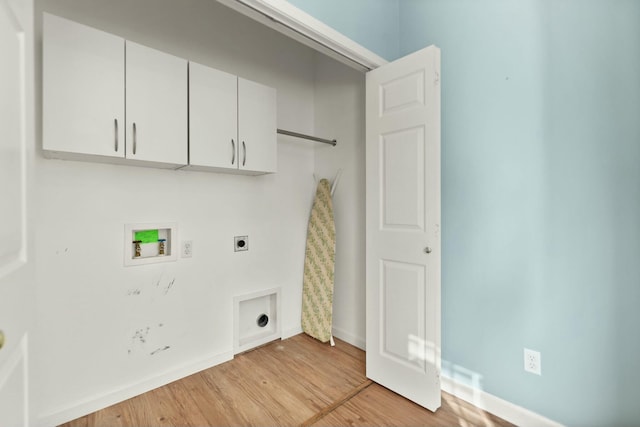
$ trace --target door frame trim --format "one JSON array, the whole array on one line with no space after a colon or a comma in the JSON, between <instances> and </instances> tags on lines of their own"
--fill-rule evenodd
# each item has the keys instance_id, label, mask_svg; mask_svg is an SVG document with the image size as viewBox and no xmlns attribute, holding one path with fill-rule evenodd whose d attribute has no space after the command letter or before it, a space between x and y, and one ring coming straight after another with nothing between
<instances>
[{"instance_id":1,"label":"door frame trim","mask_svg":"<svg viewBox=\"0 0 640 427\"><path fill-rule=\"evenodd\" d=\"M362 72L369 71L389 62L298 8L283 0L216 0L220 3L273 29L301 43L333 58Z\"/></svg>"}]
</instances>

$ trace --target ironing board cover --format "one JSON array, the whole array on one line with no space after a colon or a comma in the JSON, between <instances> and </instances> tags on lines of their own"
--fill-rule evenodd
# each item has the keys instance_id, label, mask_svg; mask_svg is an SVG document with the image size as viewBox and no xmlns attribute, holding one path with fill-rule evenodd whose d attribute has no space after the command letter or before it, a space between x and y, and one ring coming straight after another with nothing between
<instances>
[{"instance_id":1,"label":"ironing board cover","mask_svg":"<svg viewBox=\"0 0 640 427\"><path fill-rule=\"evenodd\" d=\"M305 333L323 342L330 341L332 334L332 310L334 279L335 245L335 230L329 181L325 179L321 179L318 185L309 221L306 245L303 284L302 317L302 328Z\"/></svg>"}]
</instances>

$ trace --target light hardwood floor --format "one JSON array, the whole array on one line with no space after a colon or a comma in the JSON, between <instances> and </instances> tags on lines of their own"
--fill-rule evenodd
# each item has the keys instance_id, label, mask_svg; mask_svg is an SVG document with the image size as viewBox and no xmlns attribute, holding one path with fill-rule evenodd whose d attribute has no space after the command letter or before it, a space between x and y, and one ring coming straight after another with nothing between
<instances>
[{"instance_id":1,"label":"light hardwood floor","mask_svg":"<svg viewBox=\"0 0 640 427\"><path fill-rule=\"evenodd\" d=\"M442 407L433 413L372 382L365 377L365 352L338 339L334 348L302 334L285 340L273 342L261 347L236 356L233 360L206 370L65 424L64 427L123 426L372 426L511 426L511 424L450 395L443 392Z\"/></svg>"}]
</instances>

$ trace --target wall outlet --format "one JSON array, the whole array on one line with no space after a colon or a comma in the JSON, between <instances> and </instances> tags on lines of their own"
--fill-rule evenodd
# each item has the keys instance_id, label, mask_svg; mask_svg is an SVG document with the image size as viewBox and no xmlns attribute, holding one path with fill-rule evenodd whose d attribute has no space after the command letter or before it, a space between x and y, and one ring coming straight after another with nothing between
<instances>
[{"instance_id":1,"label":"wall outlet","mask_svg":"<svg viewBox=\"0 0 640 427\"><path fill-rule=\"evenodd\" d=\"M541 356L540 352L524 348L524 370L537 375L541 375Z\"/></svg>"},{"instance_id":2,"label":"wall outlet","mask_svg":"<svg viewBox=\"0 0 640 427\"><path fill-rule=\"evenodd\" d=\"M192 241L188 240L190 241L182 241L181 256L183 258L191 258L193 253L193 245Z\"/></svg>"},{"instance_id":3,"label":"wall outlet","mask_svg":"<svg viewBox=\"0 0 640 427\"><path fill-rule=\"evenodd\" d=\"M234 250L235 252L242 251L248 251L249 248L248 243L248 236L235 236L234 239Z\"/></svg>"}]
</instances>

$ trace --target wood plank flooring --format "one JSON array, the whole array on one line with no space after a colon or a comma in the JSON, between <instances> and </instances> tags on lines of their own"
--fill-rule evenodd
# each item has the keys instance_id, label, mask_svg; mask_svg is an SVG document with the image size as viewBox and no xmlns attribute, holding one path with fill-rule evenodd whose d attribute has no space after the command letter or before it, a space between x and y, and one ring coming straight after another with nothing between
<instances>
[{"instance_id":1,"label":"wood plank flooring","mask_svg":"<svg viewBox=\"0 0 640 427\"><path fill-rule=\"evenodd\" d=\"M285 340L273 342L261 347L236 356L233 360L193 375L65 424L62 427L173 426L405 426L512 426L512 424L443 392L442 408L433 413L365 378L365 352L338 339L334 348L302 334Z\"/></svg>"}]
</instances>

